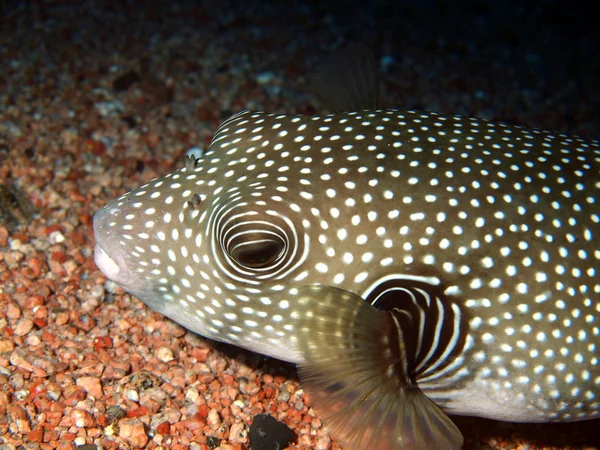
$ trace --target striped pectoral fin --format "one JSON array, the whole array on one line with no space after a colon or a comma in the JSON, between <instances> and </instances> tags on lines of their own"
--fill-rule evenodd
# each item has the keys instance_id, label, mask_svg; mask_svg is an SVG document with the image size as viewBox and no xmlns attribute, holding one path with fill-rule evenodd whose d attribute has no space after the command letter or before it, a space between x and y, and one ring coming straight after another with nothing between
<instances>
[{"instance_id":1,"label":"striped pectoral fin","mask_svg":"<svg viewBox=\"0 0 600 450\"><path fill-rule=\"evenodd\" d=\"M346 449L400 450L404 449L419 450L459 450L463 441L461 433L445 413L422 393L409 379L402 335L389 312L380 311L350 292L326 286L308 286L300 290L293 316L298 348L305 360L298 368L300 380L311 399L312 407L335 439Z\"/></svg>"}]
</instances>

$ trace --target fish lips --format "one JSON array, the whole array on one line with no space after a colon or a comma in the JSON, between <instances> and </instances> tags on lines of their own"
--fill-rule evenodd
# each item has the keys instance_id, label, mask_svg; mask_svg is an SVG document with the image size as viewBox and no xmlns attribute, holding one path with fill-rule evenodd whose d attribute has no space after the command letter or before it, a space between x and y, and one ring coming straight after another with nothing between
<instances>
[{"instance_id":1,"label":"fish lips","mask_svg":"<svg viewBox=\"0 0 600 450\"><path fill-rule=\"evenodd\" d=\"M104 207L94 215L93 226L96 243L94 250L94 259L97 266L106 276L106 277L134 295L145 291L144 283L142 278L132 270L131 258L127 253L126 249L119 244L120 236L107 224L115 214L110 208Z\"/></svg>"}]
</instances>

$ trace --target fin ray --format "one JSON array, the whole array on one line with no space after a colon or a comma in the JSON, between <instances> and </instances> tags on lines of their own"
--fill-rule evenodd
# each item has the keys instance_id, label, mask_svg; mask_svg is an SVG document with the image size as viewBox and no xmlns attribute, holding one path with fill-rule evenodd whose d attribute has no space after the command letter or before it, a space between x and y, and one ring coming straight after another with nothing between
<instances>
[{"instance_id":1,"label":"fin ray","mask_svg":"<svg viewBox=\"0 0 600 450\"><path fill-rule=\"evenodd\" d=\"M372 110L377 108L378 86L377 64L373 53L366 47L359 44L350 44L321 65L317 70L316 74L311 83L311 87L325 105L332 113L358 111L368 109Z\"/></svg>"},{"instance_id":2,"label":"fin ray","mask_svg":"<svg viewBox=\"0 0 600 450\"><path fill-rule=\"evenodd\" d=\"M424 395L405 373L403 338L390 313L376 309L351 292L325 286L308 286L299 291L295 326L298 331L298 346L306 360L298 366L299 377L306 391L310 395L313 408L332 435L345 449L400 450L459 450L462 444L462 435L454 424L439 407Z\"/></svg>"}]
</instances>

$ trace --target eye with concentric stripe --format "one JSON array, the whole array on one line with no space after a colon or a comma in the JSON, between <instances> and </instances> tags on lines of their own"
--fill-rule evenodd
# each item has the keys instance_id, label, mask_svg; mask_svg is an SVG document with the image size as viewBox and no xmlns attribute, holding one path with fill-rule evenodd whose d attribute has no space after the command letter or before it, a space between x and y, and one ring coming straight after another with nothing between
<instances>
[{"instance_id":1,"label":"eye with concentric stripe","mask_svg":"<svg viewBox=\"0 0 600 450\"><path fill-rule=\"evenodd\" d=\"M242 266L251 269L255 269L266 268L276 263L282 256L286 246L284 241L276 234L266 231L251 231L235 235L227 244L227 252L232 259Z\"/></svg>"},{"instance_id":2,"label":"eye with concentric stripe","mask_svg":"<svg viewBox=\"0 0 600 450\"><path fill-rule=\"evenodd\" d=\"M280 279L296 271L308 255L308 237L303 228L303 223L296 213L288 215L266 208L263 202L258 201L251 203L238 198L219 204L208 218L209 222L212 255L221 273L227 278L256 286L268 280Z\"/></svg>"}]
</instances>

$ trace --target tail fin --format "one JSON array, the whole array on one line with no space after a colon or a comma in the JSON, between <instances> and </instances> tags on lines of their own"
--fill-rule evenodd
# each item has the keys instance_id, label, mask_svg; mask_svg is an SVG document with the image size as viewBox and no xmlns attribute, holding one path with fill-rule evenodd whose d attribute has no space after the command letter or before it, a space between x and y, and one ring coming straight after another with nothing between
<instances>
[{"instance_id":1,"label":"tail fin","mask_svg":"<svg viewBox=\"0 0 600 450\"><path fill-rule=\"evenodd\" d=\"M351 292L325 286L309 286L301 289L296 301L296 311L294 315L297 344L305 359L298 369L300 380L311 399L312 407L335 439L343 445L344 450L433 450L459 450L463 441L461 433L445 413L422 393L409 379L402 333L389 313L378 310Z\"/></svg>"}]
</instances>

